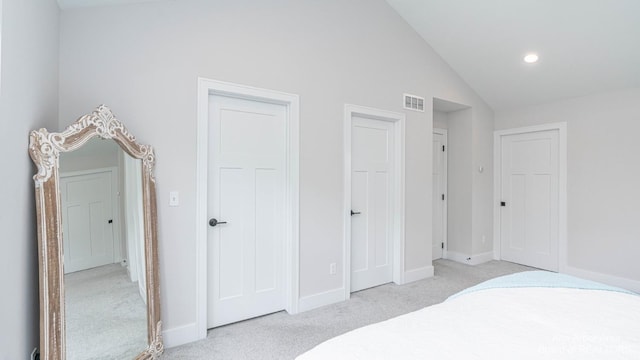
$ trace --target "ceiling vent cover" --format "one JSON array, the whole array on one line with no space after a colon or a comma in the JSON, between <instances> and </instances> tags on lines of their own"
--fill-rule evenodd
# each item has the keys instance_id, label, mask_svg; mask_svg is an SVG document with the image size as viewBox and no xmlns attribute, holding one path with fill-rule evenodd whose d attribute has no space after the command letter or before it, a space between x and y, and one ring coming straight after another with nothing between
<instances>
[{"instance_id":1,"label":"ceiling vent cover","mask_svg":"<svg viewBox=\"0 0 640 360\"><path fill-rule=\"evenodd\" d=\"M424 112L424 103L425 99L424 98L409 94L404 93L404 107L405 109L417 111Z\"/></svg>"}]
</instances>

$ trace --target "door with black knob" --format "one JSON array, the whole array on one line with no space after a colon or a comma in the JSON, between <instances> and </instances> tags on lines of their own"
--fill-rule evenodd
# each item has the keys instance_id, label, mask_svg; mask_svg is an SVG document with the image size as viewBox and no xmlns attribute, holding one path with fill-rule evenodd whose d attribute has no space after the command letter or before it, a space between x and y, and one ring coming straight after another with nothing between
<instances>
[{"instance_id":1,"label":"door with black knob","mask_svg":"<svg viewBox=\"0 0 640 360\"><path fill-rule=\"evenodd\" d=\"M61 174L60 184L62 219L63 224L64 268L65 273L78 271L114 263L115 257L114 250L115 246L114 235L112 191L112 171L97 171L99 172L67 175Z\"/></svg>"},{"instance_id":2,"label":"door with black knob","mask_svg":"<svg viewBox=\"0 0 640 360\"><path fill-rule=\"evenodd\" d=\"M559 150L559 134L557 130L531 132L502 136L500 140L500 205L499 209L500 223L499 233L502 259L513 262L551 271L558 271L559 263Z\"/></svg>"},{"instance_id":3,"label":"door with black knob","mask_svg":"<svg viewBox=\"0 0 640 360\"><path fill-rule=\"evenodd\" d=\"M286 214L284 209L286 182L286 106L253 100L211 95L209 106L209 143L208 254L208 328L215 327L282 310L286 307L284 271Z\"/></svg>"},{"instance_id":4,"label":"door with black knob","mask_svg":"<svg viewBox=\"0 0 640 360\"><path fill-rule=\"evenodd\" d=\"M351 288L352 292L391 282L393 273L393 234L393 215L392 211L393 201L394 161L394 126L392 122L355 116L352 120L352 159L351 190L351 250Z\"/></svg>"}]
</instances>

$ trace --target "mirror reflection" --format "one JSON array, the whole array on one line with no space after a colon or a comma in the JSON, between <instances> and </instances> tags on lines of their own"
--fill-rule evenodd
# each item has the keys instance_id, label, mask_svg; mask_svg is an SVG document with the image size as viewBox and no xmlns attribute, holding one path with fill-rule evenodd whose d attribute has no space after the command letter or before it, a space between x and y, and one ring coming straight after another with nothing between
<instances>
[{"instance_id":1,"label":"mirror reflection","mask_svg":"<svg viewBox=\"0 0 640 360\"><path fill-rule=\"evenodd\" d=\"M142 162L128 155L112 140L105 140L94 137L78 150L60 154L59 166L61 207L63 236L65 309L66 325L66 358L70 360L81 359L132 359L147 347L147 318L145 270L144 218L142 196Z\"/></svg>"}]
</instances>

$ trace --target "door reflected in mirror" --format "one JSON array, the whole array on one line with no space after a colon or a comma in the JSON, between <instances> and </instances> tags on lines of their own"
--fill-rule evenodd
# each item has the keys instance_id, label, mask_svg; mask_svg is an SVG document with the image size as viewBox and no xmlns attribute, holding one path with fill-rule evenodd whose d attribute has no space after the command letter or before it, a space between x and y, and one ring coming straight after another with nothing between
<instances>
[{"instance_id":1,"label":"door reflected in mirror","mask_svg":"<svg viewBox=\"0 0 640 360\"><path fill-rule=\"evenodd\" d=\"M111 139L106 140L94 137L78 150L60 154L60 190L63 239L65 308L66 318L66 358L70 360L103 359L133 359L148 344L146 292L145 244L142 181L143 177L141 160L133 158L127 154Z\"/></svg>"}]
</instances>

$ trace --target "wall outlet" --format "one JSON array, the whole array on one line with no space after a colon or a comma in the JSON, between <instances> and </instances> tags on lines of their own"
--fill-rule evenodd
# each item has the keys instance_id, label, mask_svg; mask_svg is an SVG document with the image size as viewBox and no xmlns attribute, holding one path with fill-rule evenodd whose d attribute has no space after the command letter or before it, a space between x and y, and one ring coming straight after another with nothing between
<instances>
[{"instance_id":1,"label":"wall outlet","mask_svg":"<svg viewBox=\"0 0 640 360\"><path fill-rule=\"evenodd\" d=\"M483 234L481 239L483 244L486 242L486 236L484 235Z\"/></svg>"},{"instance_id":2,"label":"wall outlet","mask_svg":"<svg viewBox=\"0 0 640 360\"><path fill-rule=\"evenodd\" d=\"M329 270L329 274L331 275L335 275L337 271L336 268L336 263L330 263Z\"/></svg>"}]
</instances>

